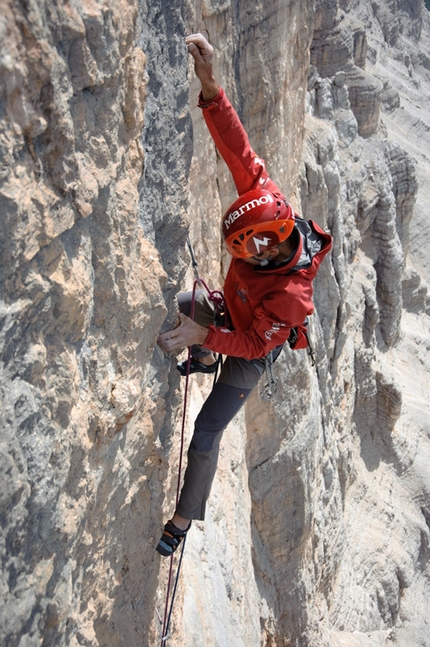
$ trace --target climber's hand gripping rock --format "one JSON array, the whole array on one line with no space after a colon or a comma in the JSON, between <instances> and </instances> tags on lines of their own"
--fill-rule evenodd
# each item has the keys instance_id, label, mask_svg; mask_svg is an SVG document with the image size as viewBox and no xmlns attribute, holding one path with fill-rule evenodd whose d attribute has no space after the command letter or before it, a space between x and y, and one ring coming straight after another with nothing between
<instances>
[{"instance_id":1,"label":"climber's hand gripping rock","mask_svg":"<svg viewBox=\"0 0 430 647\"><path fill-rule=\"evenodd\" d=\"M203 345L207 338L208 334L208 329L199 325L181 312L179 315L180 323L178 327L173 330L160 334L156 342L166 351L172 351L181 349L190 346L194 344Z\"/></svg>"},{"instance_id":2,"label":"climber's hand gripping rock","mask_svg":"<svg viewBox=\"0 0 430 647\"><path fill-rule=\"evenodd\" d=\"M209 101L215 97L219 91L219 87L213 74L213 61L214 49L203 35L199 33L188 36L185 41L189 52L193 57L195 62L195 72L201 83L202 89L202 96L204 101Z\"/></svg>"}]
</instances>

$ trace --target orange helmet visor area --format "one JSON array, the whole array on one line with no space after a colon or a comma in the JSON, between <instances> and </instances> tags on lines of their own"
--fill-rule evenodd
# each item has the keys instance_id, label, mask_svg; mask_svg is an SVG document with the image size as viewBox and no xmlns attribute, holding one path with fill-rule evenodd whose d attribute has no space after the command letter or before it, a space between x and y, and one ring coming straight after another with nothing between
<instances>
[{"instance_id":1,"label":"orange helmet visor area","mask_svg":"<svg viewBox=\"0 0 430 647\"><path fill-rule=\"evenodd\" d=\"M268 250L276 247L290 236L294 228L295 220L293 218L286 220L262 222L244 228L233 233L225 239L226 246L228 250L234 257L241 258L249 258L254 257Z\"/></svg>"}]
</instances>

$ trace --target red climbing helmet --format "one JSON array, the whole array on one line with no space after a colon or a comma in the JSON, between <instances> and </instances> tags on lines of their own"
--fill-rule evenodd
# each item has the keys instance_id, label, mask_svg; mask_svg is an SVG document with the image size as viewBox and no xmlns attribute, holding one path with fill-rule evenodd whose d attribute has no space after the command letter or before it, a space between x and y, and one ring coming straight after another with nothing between
<instances>
[{"instance_id":1,"label":"red climbing helmet","mask_svg":"<svg viewBox=\"0 0 430 647\"><path fill-rule=\"evenodd\" d=\"M236 258L247 258L255 256L278 245L289 237L294 227L295 220L293 210L289 204L279 197L264 189L258 188L241 195L229 208L224 215L222 221L222 232L228 251Z\"/></svg>"}]
</instances>

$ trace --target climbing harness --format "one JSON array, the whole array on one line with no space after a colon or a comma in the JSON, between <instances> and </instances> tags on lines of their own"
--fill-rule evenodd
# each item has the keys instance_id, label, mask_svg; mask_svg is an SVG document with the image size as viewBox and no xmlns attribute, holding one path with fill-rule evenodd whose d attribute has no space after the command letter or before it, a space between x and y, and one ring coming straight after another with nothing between
<instances>
[{"instance_id":1,"label":"climbing harness","mask_svg":"<svg viewBox=\"0 0 430 647\"><path fill-rule=\"evenodd\" d=\"M161 638L160 647L165 647L166 642L170 635L169 630L172 613L180 574L187 535L185 535L181 543L180 554L175 576L173 579L173 570L174 552L170 557L170 561L164 615L162 619L156 608L156 610L161 629ZM198 266L191 243L189 236L187 242L191 257L195 278L193 285L190 318L194 320L196 295L197 286L202 287L208 292L208 299L214 303L215 310L218 316L226 316L225 302L223 293L219 290L211 291L207 285L200 277L198 271ZM180 449L175 507L177 507L179 499L181 482L185 431L186 414L188 402L188 393L190 369L191 351L191 347L189 347L187 356L184 395L184 399L181 430ZM222 355L219 354L217 360L217 369L214 375L213 385L217 381L219 367L222 366ZM170 594L173 582L173 588L169 604Z\"/></svg>"}]
</instances>

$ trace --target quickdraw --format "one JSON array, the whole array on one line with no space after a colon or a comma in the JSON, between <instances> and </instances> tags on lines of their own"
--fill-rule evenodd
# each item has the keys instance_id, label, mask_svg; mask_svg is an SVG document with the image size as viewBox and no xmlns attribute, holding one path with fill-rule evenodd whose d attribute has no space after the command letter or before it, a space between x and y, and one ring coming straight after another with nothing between
<instances>
[{"instance_id":1,"label":"quickdraw","mask_svg":"<svg viewBox=\"0 0 430 647\"><path fill-rule=\"evenodd\" d=\"M276 393L278 380L274 375L273 368L274 359L273 358L273 351L270 351L265 357L265 363L266 383L260 393L260 395L263 400L270 401Z\"/></svg>"}]
</instances>

